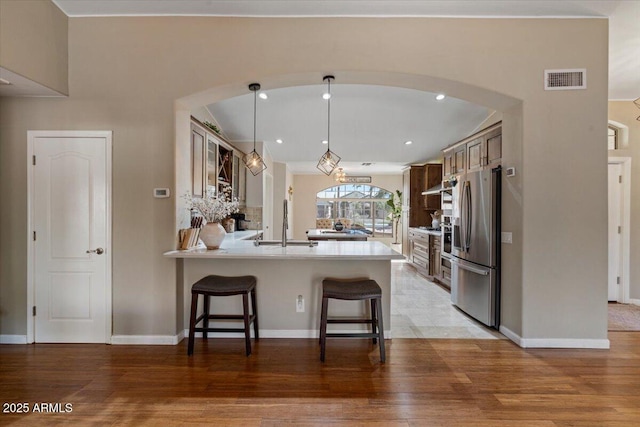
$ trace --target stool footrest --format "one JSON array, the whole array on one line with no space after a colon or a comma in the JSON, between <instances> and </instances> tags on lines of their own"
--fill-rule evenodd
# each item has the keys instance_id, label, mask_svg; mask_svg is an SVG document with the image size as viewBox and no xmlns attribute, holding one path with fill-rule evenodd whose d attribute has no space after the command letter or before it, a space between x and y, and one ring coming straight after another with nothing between
<instances>
[{"instance_id":1,"label":"stool footrest","mask_svg":"<svg viewBox=\"0 0 640 427\"><path fill-rule=\"evenodd\" d=\"M347 318L343 319L327 319L327 323L331 323L336 324L334 323L355 324L362 323L371 324L373 320L369 319L351 318L350 318Z\"/></svg>"},{"instance_id":2,"label":"stool footrest","mask_svg":"<svg viewBox=\"0 0 640 427\"><path fill-rule=\"evenodd\" d=\"M244 333L246 329L242 328L202 328L204 327L197 328L199 327L195 328L194 329L195 332L230 332L240 332Z\"/></svg>"},{"instance_id":3,"label":"stool footrest","mask_svg":"<svg viewBox=\"0 0 640 427\"><path fill-rule=\"evenodd\" d=\"M328 333L327 332L326 337L345 338L351 338L355 337L366 338L378 338L380 334L374 333Z\"/></svg>"}]
</instances>

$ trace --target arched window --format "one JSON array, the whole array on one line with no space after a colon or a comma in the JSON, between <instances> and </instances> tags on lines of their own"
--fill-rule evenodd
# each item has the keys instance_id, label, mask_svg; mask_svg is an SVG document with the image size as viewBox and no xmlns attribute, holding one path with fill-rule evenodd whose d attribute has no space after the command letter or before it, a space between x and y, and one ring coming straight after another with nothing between
<instances>
[{"instance_id":1,"label":"arched window","mask_svg":"<svg viewBox=\"0 0 640 427\"><path fill-rule=\"evenodd\" d=\"M390 211L386 201L393 197L393 193L385 189L369 185L357 184L343 184L324 189L317 193L316 201L317 219L317 224L323 224L318 228L324 228L335 223L339 218L346 227L362 230L375 237L392 237L392 221L389 217Z\"/></svg>"}]
</instances>

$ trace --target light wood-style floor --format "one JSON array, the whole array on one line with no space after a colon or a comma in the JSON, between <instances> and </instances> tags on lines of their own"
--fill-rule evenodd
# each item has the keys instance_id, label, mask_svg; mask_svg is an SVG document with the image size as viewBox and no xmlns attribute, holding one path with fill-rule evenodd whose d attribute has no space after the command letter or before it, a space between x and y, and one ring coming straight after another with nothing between
<instances>
[{"instance_id":1,"label":"light wood-style floor","mask_svg":"<svg viewBox=\"0 0 640 427\"><path fill-rule=\"evenodd\" d=\"M280 426L284 425L417 426L627 426L640 425L640 332L610 332L611 350L523 350L507 340L465 339L394 339L387 342L387 364L379 364L377 350L369 340L328 340L326 364L319 363L319 345L315 339L263 339L255 344L253 356L244 357L243 339L197 340L194 357L186 357L186 342L173 346L53 345L0 345L0 402L24 402L30 405L47 403L72 403L72 412L58 413L0 414L0 425L36 425L62 423L77 425L145 425Z\"/></svg>"}]
</instances>

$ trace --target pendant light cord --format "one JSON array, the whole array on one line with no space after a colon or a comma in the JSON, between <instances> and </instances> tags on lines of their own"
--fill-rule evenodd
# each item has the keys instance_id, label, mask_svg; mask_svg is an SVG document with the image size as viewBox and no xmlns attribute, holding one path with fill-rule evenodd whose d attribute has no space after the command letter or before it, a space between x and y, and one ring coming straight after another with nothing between
<instances>
[{"instance_id":1,"label":"pendant light cord","mask_svg":"<svg viewBox=\"0 0 640 427\"><path fill-rule=\"evenodd\" d=\"M254 127L253 138L254 142L253 146L253 150L256 151L256 123L257 109L256 104L257 106L257 90L254 90Z\"/></svg>"},{"instance_id":2,"label":"pendant light cord","mask_svg":"<svg viewBox=\"0 0 640 427\"><path fill-rule=\"evenodd\" d=\"M331 78L327 78L328 86L328 91L329 97L327 101L328 103L328 121L327 142L327 148L329 152L330 150L330 113L331 107L330 109L331 101L331 86L330 88L331 82Z\"/></svg>"}]
</instances>

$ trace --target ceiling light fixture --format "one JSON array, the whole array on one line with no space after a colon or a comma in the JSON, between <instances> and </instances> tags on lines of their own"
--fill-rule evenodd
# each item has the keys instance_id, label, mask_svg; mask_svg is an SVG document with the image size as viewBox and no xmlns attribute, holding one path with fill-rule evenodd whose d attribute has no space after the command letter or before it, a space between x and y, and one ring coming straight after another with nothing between
<instances>
[{"instance_id":1,"label":"ceiling light fixture","mask_svg":"<svg viewBox=\"0 0 640 427\"><path fill-rule=\"evenodd\" d=\"M327 140L323 140L322 143L322 144L326 144L324 145L328 144L328 141Z\"/></svg>"},{"instance_id":2,"label":"ceiling light fixture","mask_svg":"<svg viewBox=\"0 0 640 427\"><path fill-rule=\"evenodd\" d=\"M278 144L282 144L283 142L283 140L281 139L276 139L276 141Z\"/></svg>"},{"instance_id":3,"label":"ceiling light fixture","mask_svg":"<svg viewBox=\"0 0 640 427\"><path fill-rule=\"evenodd\" d=\"M335 181L338 182L344 183L346 180L346 174L343 169L344 168L338 168L337 172L334 175Z\"/></svg>"},{"instance_id":4,"label":"ceiling light fixture","mask_svg":"<svg viewBox=\"0 0 640 427\"><path fill-rule=\"evenodd\" d=\"M266 93L262 92L258 95L261 99L265 100L268 99L268 95Z\"/></svg>"},{"instance_id":5,"label":"ceiling light fixture","mask_svg":"<svg viewBox=\"0 0 640 427\"><path fill-rule=\"evenodd\" d=\"M320 159L317 165L317 168L322 171L325 175L330 176L333 171L337 166L341 159L339 156L330 150L330 123L331 85L331 81L335 79L334 76L328 75L322 79L327 82L327 93L330 96L327 99L328 110L327 129L327 150L323 156Z\"/></svg>"},{"instance_id":6,"label":"ceiling light fixture","mask_svg":"<svg viewBox=\"0 0 640 427\"><path fill-rule=\"evenodd\" d=\"M439 94L436 96L436 100L440 101L444 99L445 99L446 96L443 94Z\"/></svg>"},{"instance_id":7,"label":"ceiling light fixture","mask_svg":"<svg viewBox=\"0 0 640 427\"><path fill-rule=\"evenodd\" d=\"M253 147L253 151L247 154L243 157L243 161L248 169L249 169L254 176L258 175L260 173L267 168L267 167L263 160L256 150L256 119L257 113L256 109L257 103L257 91L260 90L260 84L256 83L249 84L249 89L254 92L254 121L253 125L254 131L253 140L254 142Z\"/></svg>"},{"instance_id":8,"label":"ceiling light fixture","mask_svg":"<svg viewBox=\"0 0 640 427\"><path fill-rule=\"evenodd\" d=\"M406 145L410 145L414 142L410 140L406 141L403 143Z\"/></svg>"}]
</instances>

